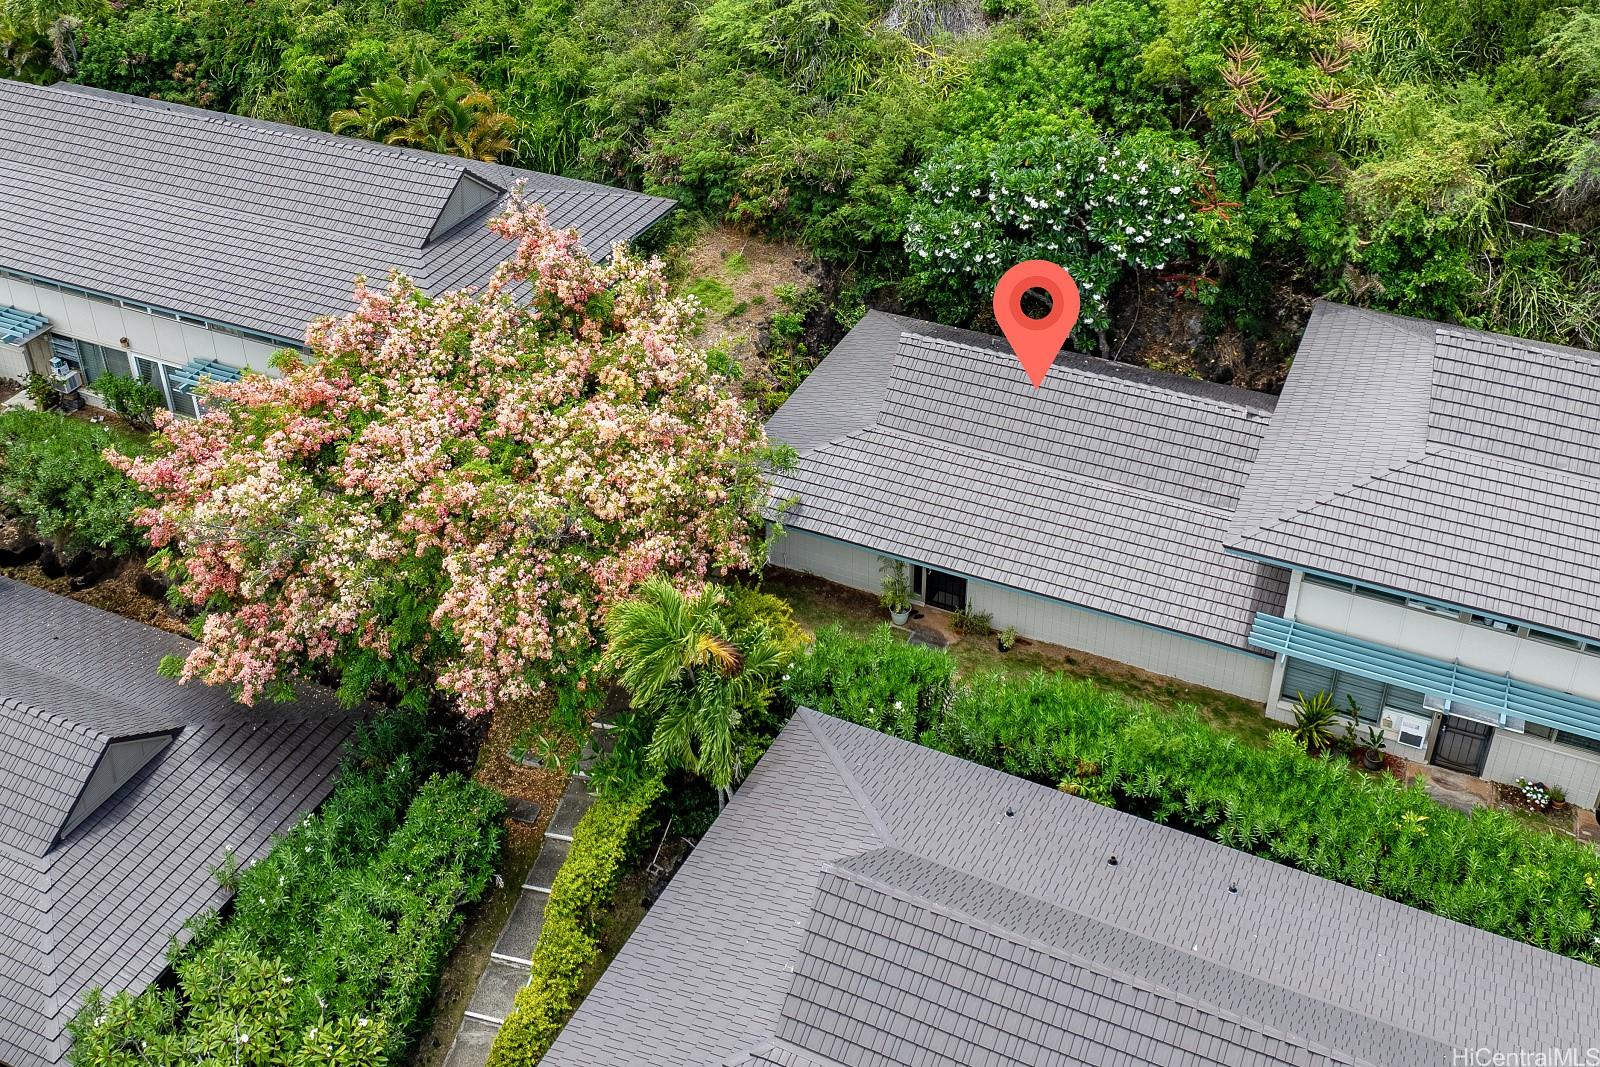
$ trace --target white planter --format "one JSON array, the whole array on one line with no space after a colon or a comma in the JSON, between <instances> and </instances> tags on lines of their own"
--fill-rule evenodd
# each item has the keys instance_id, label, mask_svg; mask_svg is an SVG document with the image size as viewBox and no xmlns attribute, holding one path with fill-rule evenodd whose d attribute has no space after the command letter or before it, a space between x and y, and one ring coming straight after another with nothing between
<instances>
[{"instance_id":1,"label":"white planter","mask_svg":"<svg viewBox=\"0 0 1600 1067\"><path fill-rule=\"evenodd\" d=\"M894 625L905 625L909 619L910 611L907 609L900 611L891 611L891 620Z\"/></svg>"}]
</instances>

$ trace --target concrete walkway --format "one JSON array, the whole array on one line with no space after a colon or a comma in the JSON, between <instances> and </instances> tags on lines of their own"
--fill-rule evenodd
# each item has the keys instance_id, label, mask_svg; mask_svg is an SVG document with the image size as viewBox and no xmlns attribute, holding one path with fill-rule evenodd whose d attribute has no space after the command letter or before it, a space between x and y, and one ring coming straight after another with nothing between
<instances>
[{"instance_id":1,"label":"concrete walkway","mask_svg":"<svg viewBox=\"0 0 1600 1067\"><path fill-rule=\"evenodd\" d=\"M476 986L443 1067L485 1067L490 1048L503 1022L513 1009L517 992L528 983L533 951L542 927L545 907L556 875L569 853L574 830L592 803L584 768L593 760L593 749L586 749L578 772L571 777L546 829L543 843L520 891L519 897L503 928Z\"/></svg>"}]
</instances>

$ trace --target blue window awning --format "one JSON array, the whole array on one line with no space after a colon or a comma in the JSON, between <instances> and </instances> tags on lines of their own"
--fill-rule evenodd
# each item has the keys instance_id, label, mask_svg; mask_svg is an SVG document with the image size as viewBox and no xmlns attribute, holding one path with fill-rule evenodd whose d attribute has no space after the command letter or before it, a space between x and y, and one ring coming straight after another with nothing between
<instances>
[{"instance_id":1,"label":"blue window awning","mask_svg":"<svg viewBox=\"0 0 1600 1067\"><path fill-rule=\"evenodd\" d=\"M1511 717L1600 740L1600 702L1519 681L1507 675L1498 675L1396 649L1267 614L1257 614L1249 638L1252 645L1384 682L1395 684L1443 699L1465 702L1500 715L1502 724Z\"/></svg>"},{"instance_id":2,"label":"blue window awning","mask_svg":"<svg viewBox=\"0 0 1600 1067\"><path fill-rule=\"evenodd\" d=\"M0 305L0 344L20 347L29 341L47 332L50 326L50 320L43 315L25 311L5 305Z\"/></svg>"},{"instance_id":3,"label":"blue window awning","mask_svg":"<svg viewBox=\"0 0 1600 1067\"><path fill-rule=\"evenodd\" d=\"M168 382L172 388L191 394L203 381L222 382L238 382L242 376L242 370L216 360L202 359L195 359L178 369L168 372Z\"/></svg>"}]
</instances>

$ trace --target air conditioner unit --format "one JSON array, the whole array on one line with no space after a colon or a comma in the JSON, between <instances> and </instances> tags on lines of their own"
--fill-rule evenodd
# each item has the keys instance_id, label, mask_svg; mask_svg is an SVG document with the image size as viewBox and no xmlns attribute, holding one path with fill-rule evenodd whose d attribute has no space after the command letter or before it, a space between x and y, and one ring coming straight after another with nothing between
<instances>
[{"instance_id":1,"label":"air conditioner unit","mask_svg":"<svg viewBox=\"0 0 1600 1067\"><path fill-rule=\"evenodd\" d=\"M82 374L74 370L68 370L64 373L59 373L55 376L54 385L57 391L64 394L71 394L82 388L83 382Z\"/></svg>"},{"instance_id":2,"label":"air conditioner unit","mask_svg":"<svg viewBox=\"0 0 1600 1067\"><path fill-rule=\"evenodd\" d=\"M1381 728L1385 736L1400 745L1420 750L1425 748L1429 729L1432 721L1430 717L1416 715L1386 707L1381 714Z\"/></svg>"}]
</instances>

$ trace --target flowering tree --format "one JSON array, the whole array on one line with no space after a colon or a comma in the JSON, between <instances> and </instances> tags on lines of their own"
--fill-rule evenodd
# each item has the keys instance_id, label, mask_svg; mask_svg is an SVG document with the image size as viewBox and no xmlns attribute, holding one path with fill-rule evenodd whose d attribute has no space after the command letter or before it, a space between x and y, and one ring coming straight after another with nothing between
<instances>
[{"instance_id":1,"label":"flowering tree","mask_svg":"<svg viewBox=\"0 0 1600 1067\"><path fill-rule=\"evenodd\" d=\"M300 676L332 669L350 701L382 683L417 704L436 686L475 714L554 682L567 694L587 689L598 658L597 630L606 608L654 573L700 579L715 571L759 566L764 550L758 509L764 496L763 466L776 458L755 418L726 390L689 337L695 305L669 297L660 264L616 251L608 265L593 264L572 232L551 229L539 208L518 204L491 224L515 249L483 289L428 297L398 273L383 292L358 284L354 314L313 324L306 334L313 361L283 360L283 378L254 377L210 387L211 410L199 421L164 420L153 454L116 460L157 502L139 518L183 597L206 611L180 676L234 686L248 703Z\"/></svg>"},{"instance_id":2,"label":"flowering tree","mask_svg":"<svg viewBox=\"0 0 1600 1067\"><path fill-rule=\"evenodd\" d=\"M1191 200L1196 194L1198 173L1166 134L1146 131L1109 143L1091 128L996 147L985 139L958 141L935 154L918 170L918 183L907 221L907 247L918 284L932 303L947 315L969 314L986 306L1000 275L1017 262L1038 258L1062 264L1077 280L1083 303L1078 329L1101 333L1109 324L1108 295L1125 267L1158 268L1185 255L1196 230Z\"/></svg>"}]
</instances>

